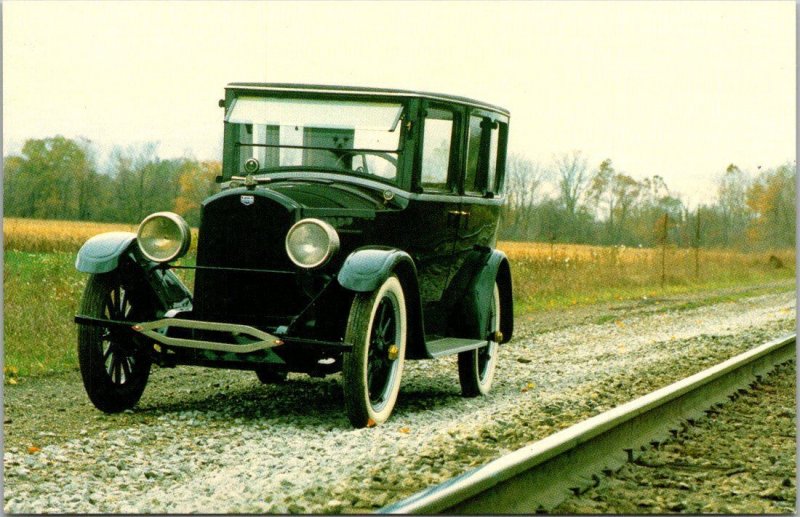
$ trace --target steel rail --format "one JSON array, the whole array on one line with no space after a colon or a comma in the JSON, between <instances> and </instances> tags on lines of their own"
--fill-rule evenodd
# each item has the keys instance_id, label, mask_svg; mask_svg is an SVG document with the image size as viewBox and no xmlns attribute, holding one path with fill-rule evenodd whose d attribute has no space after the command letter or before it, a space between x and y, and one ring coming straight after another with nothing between
<instances>
[{"instance_id":1,"label":"steel rail","mask_svg":"<svg viewBox=\"0 0 800 517\"><path fill-rule=\"evenodd\" d=\"M638 457L643 449L662 440L684 421L697 417L709 408L724 401L777 365L795 358L795 333L764 344L691 376L579 423L433 487L379 509L376 513L427 514L441 513L483 514L531 513L552 509L573 493L579 493L600 483L600 473L617 470L622 464Z\"/></svg>"}]
</instances>

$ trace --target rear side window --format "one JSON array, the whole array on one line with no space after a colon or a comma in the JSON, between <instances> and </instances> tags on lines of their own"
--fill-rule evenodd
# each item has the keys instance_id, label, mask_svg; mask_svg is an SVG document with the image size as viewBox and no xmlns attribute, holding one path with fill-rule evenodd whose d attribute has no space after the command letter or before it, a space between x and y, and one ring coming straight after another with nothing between
<instances>
[{"instance_id":1,"label":"rear side window","mask_svg":"<svg viewBox=\"0 0 800 517\"><path fill-rule=\"evenodd\" d=\"M470 118L464 187L464 191L471 194L480 195L490 192L497 194L500 188L500 179L504 157L499 153L505 134L505 124L500 123L487 116L472 114Z\"/></svg>"},{"instance_id":2,"label":"rear side window","mask_svg":"<svg viewBox=\"0 0 800 517\"><path fill-rule=\"evenodd\" d=\"M452 145L453 126L453 112L443 109L432 108L427 110L424 125L422 159L421 183L424 190L446 190Z\"/></svg>"},{"instance_id":3,"label":"rear side window","mask_svg":"<svg viewBox=\"0 0 800 517\"><path fill-rule=\"evenodd\" d=\"M467 156L464 187L464 192L476 193L480 193L479 173L481 158L481 147L483 132L482 126L484 118L472 114L469 119L469 130L467 148Z\"/></svg>"},{"instance_id":4,"label":"rear side window","mask_svg":"<svg viewBox=\"0 0 800 517\"><path fill-rule=\"evenodd\" d=\"M486 186L484 190L489 191L496 192L497 169L499 140L499 124L495 123L491 123L489 134L489 147L488 152L489 154L487 166L487 177Z\"/></svg>"}]
</instances>

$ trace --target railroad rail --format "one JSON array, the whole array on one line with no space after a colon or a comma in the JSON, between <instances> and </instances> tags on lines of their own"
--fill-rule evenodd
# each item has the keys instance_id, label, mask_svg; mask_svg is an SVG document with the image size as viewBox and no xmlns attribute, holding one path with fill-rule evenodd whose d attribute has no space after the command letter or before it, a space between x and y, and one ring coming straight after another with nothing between
<instances>
[{"instance_id":1,"label":"railroad rail","mask_svg":"<svg viewBox=\"0 0 800 517\"><path fill-rule=\"evenodd\" d=\"M486 514L531 513L552 509L573 493L579 493L599 483L601 473L614 471L627 461L637 458L646 447L663 440L683 422L697 417L712 406L720 403L778 365L796 357L796 333L764 344L698 373L584 421L403 500L379 509L377 513L431 514L436 513Z\"/></svg>"}]
</instances>

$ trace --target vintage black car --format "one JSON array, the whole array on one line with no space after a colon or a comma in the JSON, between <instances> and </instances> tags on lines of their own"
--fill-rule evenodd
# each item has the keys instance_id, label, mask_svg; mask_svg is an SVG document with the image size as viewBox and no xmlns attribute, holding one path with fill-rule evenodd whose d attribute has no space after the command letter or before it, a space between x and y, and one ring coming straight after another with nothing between
<instances>
[{"instance_id":1,"label":"vintage black car","mask_svg":"<svg viewBox=\"0 0 800 517\"><path fill-rule=\"evenodd\" d=\"M254 370L262 382L281 382L289 371L321 376L341 371L347 416L355 427L376 425L388 419L397 399L404 361L457 354L462 394L469 397L485 394L492 384L500 344L510 340L513 326L512 285L507 257L494 247L503 192L509 112L496 106L456 96L383 89L307 85L232 83L227 86L224 101L224 150L220 192L203 201L195 264L175 264L190 249L191 229L179 215L169 212L154 213L142 220L137 233L109 232L89 239L78 252L76 268L90 275L77 317L79 360L84 386L93 404L105 413L134 407L145 388L152 362L162 366L193 365ZM193 294L174 273L175 267L194 268Z\"/></svg>"}]
</instances>

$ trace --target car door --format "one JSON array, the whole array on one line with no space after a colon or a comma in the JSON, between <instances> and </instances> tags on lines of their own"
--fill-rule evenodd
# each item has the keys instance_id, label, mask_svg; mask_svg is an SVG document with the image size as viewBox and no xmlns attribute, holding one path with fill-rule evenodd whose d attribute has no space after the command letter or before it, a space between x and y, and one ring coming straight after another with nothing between
<instances>
[{"instance_id":1,"label":"car door","mask_svg":"<svg viewBox=\"0 0 800 517\"><path fill-rule=\"evenodd\" d=\"M496 235L502 201L502 188L504 172L508 119L501 114L472 108L467 119L464 169L459 209L460 219L457 226L454 251L455 261L453 275L459 270L476 247L496 247Z\"/></svg>"},{"instance_id":2,"label":"car door","mask_svg":"<svg viewBox=\"0 0 800 517\"><path fill-rule=\"evenodd\" d=\"M440 302L452 272L452 257L459 218L459 195L457 183L460 172L457 158L460 154L460 115L457 110L448 106L425 102L422 107L423 113L421 135L420 165L418 175L415 179L417 193L413 197L406 211L410 223L415 259L417 265L426 334L432 338L443 332L443 313Z\"/></svg>"}]
</instances>

